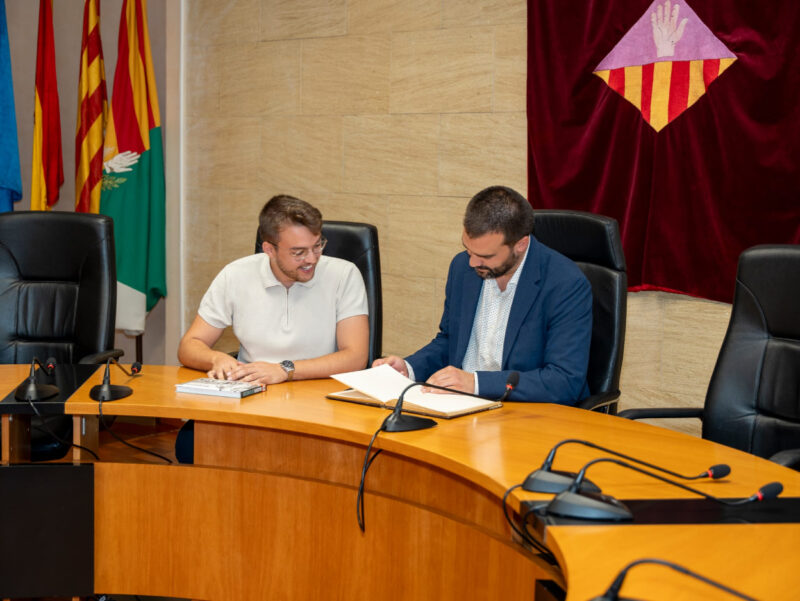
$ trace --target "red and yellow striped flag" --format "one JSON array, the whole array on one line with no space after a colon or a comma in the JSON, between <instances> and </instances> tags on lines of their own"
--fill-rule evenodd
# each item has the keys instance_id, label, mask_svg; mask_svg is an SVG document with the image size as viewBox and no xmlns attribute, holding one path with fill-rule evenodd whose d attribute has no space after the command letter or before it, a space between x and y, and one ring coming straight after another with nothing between
<instances>
[{"instance_id":1,"label":"red and yellow striped flag","mask_svg":"<svg viewBox=\"0 0 800 601\"><path fill-rule=\"evenodd\" d=\"M31 210L47 210L58 201L59 187L64 183L61 135L60 114L56 73L52 10L52 0L40 0L36 76L32 170L31 203Z\"/></svg>"},{"instance_id":2,"label":"red and yellow striped flag","mask_svg":"<svg viewBox=\"0 0 800 601\"><path fill-rule=\"evenodd\" d=\"M76 168L75 172L76 212L99 213L100 195L102 185L104 133L106 125L108 104L103 55L100 34L100 13L99 0L84 0L84 9L78 99L78 112L75 145Z\"/></svg>"},{"instance_id":3,"label":"red and yellow striped flag","mask_svg":"<svg viewBox=\"0 0 800 601\"><path fill-rule=\"evenodd\" d=\"M724 57L720 59L706 59L686 61L667 61L595 71L597 75L610 87L639 109L643 118L658 132L697 101L705 92L709 85L737 59Z\"/></svg>"}]
</instances>

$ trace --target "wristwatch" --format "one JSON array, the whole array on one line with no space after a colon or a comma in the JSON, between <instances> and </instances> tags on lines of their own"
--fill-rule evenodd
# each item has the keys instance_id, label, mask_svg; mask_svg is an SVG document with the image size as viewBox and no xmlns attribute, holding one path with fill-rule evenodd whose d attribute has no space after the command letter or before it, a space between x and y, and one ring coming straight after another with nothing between
<instances>
[{"instance_id":1,"label":"wristwatch","mask_svg":"<svg viewBox=\"0 0 800 601\"><path fill-rule=\"evenodd\" d=\"M289 360L281 361L279 365L281 366L283 370L287 373L288 377L287 381L292 381L294 376L295 368L294 363Z\"/></svg>"}]
</instances>

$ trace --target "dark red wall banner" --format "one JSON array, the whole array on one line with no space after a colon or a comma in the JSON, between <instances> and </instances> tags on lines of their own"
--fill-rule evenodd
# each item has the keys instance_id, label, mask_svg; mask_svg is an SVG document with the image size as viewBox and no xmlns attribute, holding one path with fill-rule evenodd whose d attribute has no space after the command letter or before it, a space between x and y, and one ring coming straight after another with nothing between
<instances>
[{"instance_id":1,"label":"dark red wall banner","mask_svg":"<svg viewBox=\"0 0 800 601\"><path fill-rule=\"evenodd\" d=\"M758 2L749 0L528 0L528 91L529 197L535 208L560 208L586 210L615 217L620 223L632 287L669 290L731 302L738 256L745 248L762 243L800 243L800 2L789 0Z\"/></svg>"}]
</instances>

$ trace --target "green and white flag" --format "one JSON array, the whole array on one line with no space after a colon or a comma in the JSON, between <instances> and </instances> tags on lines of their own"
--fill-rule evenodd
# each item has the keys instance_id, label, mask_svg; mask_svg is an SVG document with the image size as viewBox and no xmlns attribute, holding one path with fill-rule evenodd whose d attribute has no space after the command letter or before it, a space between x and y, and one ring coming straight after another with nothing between
<instances>
[{"instance_id":1,"label":"green and white flag","mask_svg":"<svg viewBox=\"0 0 800 601\"><path fill-rule=\"evenodd\" d=\"M117 281L117 304L116 327L134 335L144 332L145 316L166 293L165 238L165 192L163 146L156 86L152 63L146 12L146 0L124 0L119 31L118 54L103 160L104 172L99 212L113 218L116 247Z\"/></svg>"}]
</instances>

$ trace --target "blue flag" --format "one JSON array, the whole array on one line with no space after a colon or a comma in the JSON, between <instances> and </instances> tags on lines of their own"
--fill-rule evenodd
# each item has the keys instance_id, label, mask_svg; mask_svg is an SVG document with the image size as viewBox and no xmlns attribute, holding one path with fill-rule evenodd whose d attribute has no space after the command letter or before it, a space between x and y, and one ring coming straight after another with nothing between
<instances>
[{"instance_id":1,"label":"blue flag","mask_svg":"<svg viewBox=\"0 0 800 601\"><path fill-rule=\"evenodd\" d=\"M6 15L5 0L0 0L0 212L5 212L13 210L13 202L20 200L22 196L22 189L16 119L7 22Z\"/></svg>"}]
</instances>

